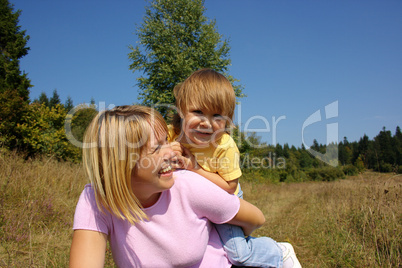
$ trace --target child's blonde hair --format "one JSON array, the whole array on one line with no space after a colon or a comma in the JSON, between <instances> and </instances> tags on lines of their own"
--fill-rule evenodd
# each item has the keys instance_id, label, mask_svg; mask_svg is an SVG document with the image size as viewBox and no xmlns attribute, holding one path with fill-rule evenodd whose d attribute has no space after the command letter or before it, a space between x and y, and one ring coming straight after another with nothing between
<instances>
[{"instance_id":1,"label":"child's blonde hair","mask_svg":"<svg viewBox=\"0 0 402 268\"><path fill-rule=\"evenodd\" d=\"M223 75L211 69L200 69L192 74L182 83L177 85L174 89L174 94L178 111L178 115L173 118L173 125L176 133L179 134L181 126L181 119L185 113L189 112L189 107L195 107L198 109L206 109L215 111L228 119L230 126L232 123L236 102L236 96L230 81Z\"/></svg>"},{"instance_id":2,"label":"child's blonde hair","mask_svg":"<svg viewBox=\"0 0 402 268\"><path fill-rule=\"evenodd\" d=\"M119 218L128 220L132 224L147 218L146 214L142 211L142 207L139 201L132 191L132 172L139 158L148 144L151 132L152 130L158 138L166 134L168 130L165 122L162 116L157 112L149 107L139 106L120 106L113 109L100 112L92 121L85 132L83 154L83 164L88 176L95 191L95 196L98 207L101 211L107 210Z\"/></svg>"}]
</instances>

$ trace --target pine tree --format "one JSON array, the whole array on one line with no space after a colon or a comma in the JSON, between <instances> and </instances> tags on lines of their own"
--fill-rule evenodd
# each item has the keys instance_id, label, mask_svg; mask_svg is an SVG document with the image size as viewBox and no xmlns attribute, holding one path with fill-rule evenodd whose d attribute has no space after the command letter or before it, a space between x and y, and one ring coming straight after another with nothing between
<instances>
[{"instance_id":1,"label":"pine tree","mask_svg":"<svg viewBox=\"0 0 402 268\"><path fill-rule=\"evenodd\" d=\"M19 20L20 10L14 12L13 7L8 0L0 0L0 52L1 50L0 60L0 144L11 149L17 148L22 138L15 127L23 121L21 121L28 108L29 98L29 89L31 86L30 81L25 73L21 73L19 64L19 60L23 57L28 54L29 47L26 46L29 38L18 24Z\"/></svg>"},{"instance_id":2,"label":"pine tree","mask_svg":"<svg viewBox=\"0 0 402 268\"><path fill-rule=\"evenodd\" d=\"M391 131L387 130L384 126L383 129L374 139L375 149L378 155L377 155L380 166L379 164L380 171L386 171L383 169L383 165L386 164L392 165L396 164L396 153L392 140L393 142Z\"/></svg>"},{"instance_id":3,"label":"pine tree","mask_svg":"<svg viewBox=\"0 0 402 268\"><path fill-rule=\"evenodd\" d=\"M394 141L394 145L396 153L396 163L398 166L402 165L402 134L401 130L399 126L397 126L396 129L394 137L393 136Z\"/></svg>"},{"instance_id":4,"label":"pine tree","mask_svg":"<svg viewBox=\"0 0 402 268\"><path fill-rule=\"evenodd\" d=\"M34 101L40 103L38 104L43 104L47 107L49 107L49 99L46 94L45 92L41 92L41 93L38 100L36 100Z\"/></svg>"},{"instance_id":5,"label":"pine tree","mask_svg":"<svg viewBox=\"0 0 402 268\"><path fill-rule=\"evenodd\" d=\"M71 109L73 109L74 108L73 101L71 97L69 96L68 96L66 101L64 105L64 107L68 113Z\"/></svg>"},{"instance_id":6,"label":"pine tree","mask_svg":"<svg viewBox=\"0 0 402 268\"><path fill-rule=\"evenodd\" d=\"M53 94L49 101L49 108L53 108L54 107L58 104L60 104L60 98L58 94L56 88L53 92Z\"/></svg>"}]
</instances>

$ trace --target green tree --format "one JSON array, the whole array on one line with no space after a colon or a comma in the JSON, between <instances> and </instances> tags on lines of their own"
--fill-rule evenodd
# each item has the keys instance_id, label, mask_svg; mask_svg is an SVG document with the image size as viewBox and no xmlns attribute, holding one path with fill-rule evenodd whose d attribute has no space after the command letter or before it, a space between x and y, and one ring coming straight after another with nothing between
<instances>
[{"instance_id":1,"label":"green tree","mask_svg":"<svg viewBox=\"0 0 402 268\"><path fill-rule=\"evenodd\" d=\"M397 126L396 129L394 137L400 142L402 143L402 134L401 130L399 126Z\"/></svg>"},{"instance_id":2,"label":"green tree","mask_svg":"<svg viewBox=\"0 0 402 268\"><path fill-rule=\"evenodd\" d=\"M75 112L72 118L71 125L71 129L73 137L78 141L81 142L83 141L83 137L87 127L92 120L96 115L98 112L94 107L92 103L89 107L85 104L80 104L82 105L77 106L77 112Z\"/></svg>"},{"instance_id":3,"label":"green tree","mask_svg":"<svg viewBox=\"0 0 402 268\"><path fill-rule=\"evenodd\" d=\"M72 98L69 96L68 95L66 102L65 101L64 107L68 113L73 107L74 107Z\"/></svg>"},{"instance_id":4,"label":"green tree","mask_svg":"<svg viewBox=\"0 0 402 268\"><path fill-rule=\"evenodd\" d=\"M394 136L394 140L396 152L397 165L402 165L402 134L401 130L399 126L397 126L396 131Z\"/></svg>"},{"instance_id":5,"label":"green tree","mask_svg":"<svg viewBox=\"0 0 402 268\"><path fill-rule=\"evenodd\" d=\"M222 35L217 32L215 25L215 20L208 20L204 15L205 8L203 0L151 0L150 5L146 7L146 13L143 22L136 32L140 43L136 47L130 46L129 58L132 62L130 68L133 72L142 71L143 75L137 79L139 90L139 98L146 105L174 104L173 88L196 70L202 68L210 68L222 73L226 74L230 65L228 40L222 39ZM234 87L237 97L243 97L242 87L238 85ZM232 84L238 80L226 75ZM160 107L160 111L166 115L166 108Z\"/></svg>"},{"instance_id":6,"label":"green tree","mask_svg":"<svg viewBox=\"0 0 402 268\"><path fill-rule=\"evenodd\" d=\"M0 0L0 50L1 52L0 61L0 144L12 149L19 147L22 137L17 131L16 127L21 121L28 108L29 98L29 87L31 87L30 81L25 73L21 73L19 64L19 60L24 56L28 54L29 47L26 46L29 38L18 24L19 20L20 10L14 12L13 7L8 0Z\"/></svg>"},{"instance_id":7,"label":"green tree","mask_svg":"<svg viewBox=\"0 0 402 268\"><path fill-rule=\"evenodd\" d=\"M369 154L369 150L370 142L368 137L365 133L364 136L361 138L360 139L358 143L358 152L360 160L363 162L365 167L368 167L369 159L368 160Z\"/></svg>"},{"instance_id":8,"label":"green tree","mask_svg":"<svg viewBox=\"0 0 402 268\"><path fill-rule=\"evenodd\" d=\"M49 107L49 99L46 94L45 92L41 92L40 96L39 97L39 104L43 104L48 107Z\"/></svg>"},{"instance_id":9,"label":"green tree","mask_svg":"<svg viewBox=\"0 0 402 268\"><path fill-rule=\"evenodd\" d=\"M302 148L298 151L300 152L299 161L299 165L302 170L306 170L307 168L311 168L313 165L314 161L311 155L307 151L304 145L302 143Z\"/></svg>"},{"instance_id":10,"label":"green tree","mask_svg":"<svg viewBox=\"0 0 402 268\"><path fill-rule=\"evenodd\" d=\"M60 104L60 98L58 94L56 88L53 92L53 94L51 98L49 100L49 107L52 108L56 106L58 104Z\"/></svg>"},{"instance_id":11,"label":"green tree","mask_svg":"<svg viewBox=\"0 0 402 268\"><path fill-rule=\"evenodd\" d=\"M396 163L396 152L394 147L392 143L392 136L391 131L387 130L384 126L383 129L374 139L374 143L375 141L376 148L379 154L380 162L382 161L385 163L391 164L392 165Z\"/></svg>"},{"instance_id":12,"label":"green tree","mask_svg":"<svg viewBox=\"0 0 402 268\"><path fill-rule=\"evenodd\" d=\"M354 165L355 165L359 172L363 172L365 170L365 166L364 162L360 156L359 156L356 161Z\"/></svg>"}]
</instances>

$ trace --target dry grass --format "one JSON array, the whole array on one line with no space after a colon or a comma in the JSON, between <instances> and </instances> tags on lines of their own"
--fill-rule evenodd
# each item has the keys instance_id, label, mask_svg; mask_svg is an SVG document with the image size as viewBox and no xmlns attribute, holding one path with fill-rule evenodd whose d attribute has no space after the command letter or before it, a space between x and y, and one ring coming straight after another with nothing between
<instances>
[{"instance_id":1,"label":"dry grass","mask_svg":"<svg viewBox=\"0 0 402 268\"><path fill-rule=\"evenodd\" d=\"M267 222L256 234L269 236L278 241L287 241L293 244L303 267L398 267L402 265L401 258L402 236L402 208L401 204L402 184L402 175L367 173L344 180L329 182L315 182L274 185L250 184L244 185L245 198L258 206L266 214Z\"/></svg>"},{"instance_id":2,"label":"dry grass","mask_svg":"<svg viewBox=\"0 0 402 268\"><path fill-rule=\"evenodd\" d=\"M80 166L74 164L58 162L50 158L39 161L25 161L18 156L5 153L0 153L0 233L1 237L0 252L0 267L65 267L68 262L73 213L79 195L85 183Z\"/></svg>"},{"instance_id":3,"label":"dry grass","mask_svg":"<svg viewBox=\"0 0 402 268\"><path fill-rule=\"evenodd\" d=\"M245 199L255 204L262 209L268 222L255 234L269 236L278 241L288 241L293 244L304 267L401 267L401 226L402 218L400 197L402 192L402 177L390 174L367 173L345 180L326 182L282 184L270 184L243 182L242 186L245 193ZM57 162L50 158L40 160L26 161L15 155L0 150L0 267L67 267L71 241L73 214L78 197L87 181L80 165ZM109 253L105 267L114 267Z\"/></svg>"}]
</instances>

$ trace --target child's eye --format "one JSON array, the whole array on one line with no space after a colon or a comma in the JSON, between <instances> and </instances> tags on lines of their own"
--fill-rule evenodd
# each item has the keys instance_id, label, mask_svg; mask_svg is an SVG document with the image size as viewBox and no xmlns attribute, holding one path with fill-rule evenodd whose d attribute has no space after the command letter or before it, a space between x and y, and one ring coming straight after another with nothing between
<instances>
[{"instance_id":1,"label":"child's eye","mask_svg":"<svg viewBox=\"0 0 402 268\"><path fill-rule=\"evenodd\" d=\"M214 114L214 119L217 120L223 120L224 119L222 115L220 114Z\"/></svg>"},{"instance_id":2,"label":"child's eye","mask_svg":"<svg viewBox=\"0 0 402 268\"><path fill-rule=\"evenodd\" d=\"M201 110L193 110L192 113L199 114L203 114Z\"/></svg>"}]
</instances>

